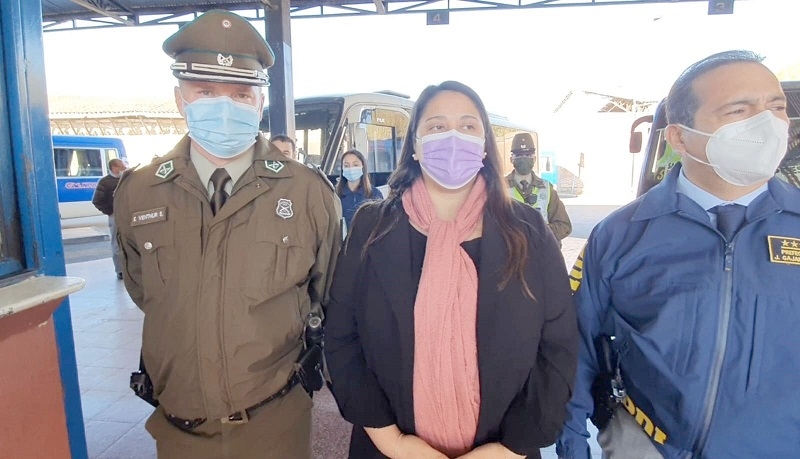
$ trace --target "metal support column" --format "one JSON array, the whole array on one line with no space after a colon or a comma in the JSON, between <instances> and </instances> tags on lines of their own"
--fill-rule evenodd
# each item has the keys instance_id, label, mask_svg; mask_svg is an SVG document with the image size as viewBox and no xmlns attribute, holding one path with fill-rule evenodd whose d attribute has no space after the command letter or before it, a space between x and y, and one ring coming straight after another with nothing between
<instances>
[{"instance_id":1,"label":"metal support column","mask_svg":"<svg viewBox=\"0 0 800 459\"><path fill-rule=\"evenodd\" d=\"M270 135L283 134L295 139L295 121L292 70L292 62L290 16L290 0L275 0L270 2L275 9L265 8L266 38L275 55L275 64L268 71L270 83L268 90Z\"/></svg>"}]
</instances>

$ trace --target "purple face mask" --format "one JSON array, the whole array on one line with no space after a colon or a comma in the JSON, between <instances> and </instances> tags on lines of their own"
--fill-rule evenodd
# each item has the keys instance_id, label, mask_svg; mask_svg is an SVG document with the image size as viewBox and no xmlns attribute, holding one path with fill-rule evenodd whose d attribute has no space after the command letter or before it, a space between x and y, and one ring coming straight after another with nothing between
<instances>
[{"instance_id":1,"label":"purple face mask","mask_svg":"<svg viewBox=\"0 0 800 459\"><path fill-rule=\"evenodd\" d=\"M420 165L430 178L443 187L449 189L458 189L470 182L477 174L483 166L485 139L464 134L456 130L451 130L446 132L433 134L425 136L420 139L422 150L422 157Z\"/></svg>"}]
</instances>

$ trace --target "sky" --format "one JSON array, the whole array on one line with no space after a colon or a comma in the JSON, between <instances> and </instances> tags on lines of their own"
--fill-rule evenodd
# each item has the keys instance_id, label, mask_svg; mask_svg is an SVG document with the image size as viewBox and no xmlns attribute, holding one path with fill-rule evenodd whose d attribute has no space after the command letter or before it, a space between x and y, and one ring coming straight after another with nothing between
<instances>
[{"instance_id":1,"label":"sky","mask_svg":"<svg viewBox=\"0 0 800 459\"><path fill-rule=\"evenodd\" d=\"M765 64L775 72L800 61L796 41L790 40L790 31L797 31L800 12L799 0L735 0L734 15L708 16L706 2L615 6L569 7L499 11L450 12L450 25L427 26L425 14L292 19L291 23L294 97L335 93L390 89L416 97L425 86L454 78L476 89L489 110L523 124L534 125L549 114L570 90L585 90L655 100L666 94L672 82L686 66L710 54L729 49L750 49L766 56ZM161 50L161 43L178 29L176 25L48 32L43 35L48 95L146 96L171 98L175 81L169 69L171 61Z\"/></svg>"}]
</instances>

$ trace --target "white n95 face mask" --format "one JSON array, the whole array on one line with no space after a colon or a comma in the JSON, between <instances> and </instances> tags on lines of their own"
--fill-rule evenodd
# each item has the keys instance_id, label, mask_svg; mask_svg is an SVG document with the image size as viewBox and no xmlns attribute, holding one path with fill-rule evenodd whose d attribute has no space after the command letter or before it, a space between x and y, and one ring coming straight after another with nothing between
<instances>
[{"instance_id":1,"label":"white n95 face mask","mask_svg":"<svg viewBox=\"0 0 800 459\"><path fill-rule=\"evenodd\" d=\"M789 126L787 122L777 117L770 111L764 111L752 117L724 125L711 134L696 130L679 124L682 128L697 134L709 137L706 147L707 163L687 153L686 156L697 162L711 166L719 177L732 185L741 186L749 186L772 177L787 151Z\"/></svg>"}]
</instances>

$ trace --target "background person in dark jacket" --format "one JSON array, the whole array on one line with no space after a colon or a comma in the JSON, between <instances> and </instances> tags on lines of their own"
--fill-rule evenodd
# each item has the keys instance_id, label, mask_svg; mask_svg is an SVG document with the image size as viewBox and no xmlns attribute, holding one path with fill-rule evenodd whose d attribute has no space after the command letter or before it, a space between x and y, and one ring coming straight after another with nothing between
<instances>
[{"instance_id":1,"label":"background person in dark jacket","mask_svg":"<svg viewBox=\"0 0 800 459\"><path fill-rule=\"evenodd\" d=\"M499 154L484 105L471 89L455 81L425 88L414 106L401 160L390 180L391 196L382 202L365 204L357 213L336 268L327 309L326 349L333 393L344 418L354 424L349 455L355 459L441 459L445 458L492 459L540 458L539 449L554 442L565 416L575 374L578 344L577 323L563 259L556 240L537 211L510 199L501 172Z\"/></svg>"},{"instance_id":2,"label":"background person in dark jacket","mask_svg":"<svg viewBox=\"0 0 800 459\"><path fill-rule=\"evenodd\" d=\"M342 155L341 162L341 176L336 187L337 194L341 199L346 227L350 228L351 223L353 216L358 208L366 201L371 200L381 200L384 198L380 190L373 186L370 181L366 159L360 151L354 149L346 152Z\"/></svg>"},{"instance_id":3,"label":"background person in dark jacket","mask_svg":"<svg viewBox=\"0 0 800 459\"><path fill-rule=\"evenodd\" d=\"M108 216L108 223L110 230L110 237L112 249L112 258L117 279L122 279L122 273L120 265L120 251L116 236L117 231L114 216L113 202L114 194L122 172L126 170L126 165L121 159L111 159L108 163L109 174L99 180L93 196L92 203L99 211Z\"/></svg>"}]
</instances>

